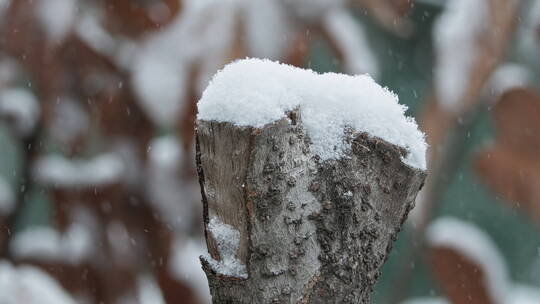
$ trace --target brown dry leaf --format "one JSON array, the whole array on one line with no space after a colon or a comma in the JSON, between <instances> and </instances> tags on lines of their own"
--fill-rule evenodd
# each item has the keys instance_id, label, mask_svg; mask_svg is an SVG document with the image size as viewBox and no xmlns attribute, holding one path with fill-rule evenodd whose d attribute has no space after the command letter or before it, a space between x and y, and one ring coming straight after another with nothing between
<instances>
[{"instance_id":1,"label":"brown dry leaf","mask_svg":"<svg viewBox=\"0 0 540 304\"><path fill-rule=\"evenodd\" d=\"M140 1L142 0L105 0L104 4L109 17L107 20L109 28L115 32L117 32L134 37L137 37L145 33L156 30L170 23L180 12L182 8L182 2L178 0Z\"/></svg>"},{"instance_id":2,"label":"brown dry leaf","mask_svg":"<svg viewBox=\"0 0 540 304\"><path fill-rule=\"evenodd\" d=\"M538 185L540 181L540 131L540 94L530 89L521 88L512 90L502 95L498 103L494 106L493 113L497 135L496 142L492 147L486 148L479 152L475 159L475 170L488 187L505 198L513 207L522 208L534 218L540 221L540 189Z\"/></svg>"},{"instance_id":3,"label":"brown dry leaf","mask_svg":"<svg viewBox=\"0 0 540 304\"><path fill-rule=\"evenodd\" d=\"M480 266L469 260L453 248L439 247L434 247L429 251L431 267L441 287L443 292L449 299L452 304L468 304L472 303L479 304L491 304L495 303L490 297L485 278L486 274L482 271Z\"/></svg>"},{"instance_id":4,"label":"brown dry leaf","mask_svg":"<svg viewBox=\"0 0 540 304\"><path fill-rule=\"evenodd\" d=\"M290 45L290 46L284 57L283 61L288 64L298 67L302 67L305 66L309 52L309 45L311 41L311 36L306 34L306 29L300 29L294 34L294 38Z\"/></svg>"}]
</instances>

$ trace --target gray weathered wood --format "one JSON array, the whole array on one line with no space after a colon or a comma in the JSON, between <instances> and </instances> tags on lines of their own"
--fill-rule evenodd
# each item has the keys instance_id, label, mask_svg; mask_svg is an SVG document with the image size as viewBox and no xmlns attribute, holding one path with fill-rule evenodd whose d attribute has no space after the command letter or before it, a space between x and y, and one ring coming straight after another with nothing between
<instances>
[{"instance_id":1,"label":"gray weathered wood","mask_svg":"<svg viewBox=\"0 0 540 304\"><path fill-rule=\"evenodd\" d=\"M311 151L309 138L296 111L286 118L260 129L210 121L197 121L197 161L204 206L205 229L212 217L239 230L241 238L236 257L247 267L248 279L226 276L216 272L206 258L201 258L209 283L214 303L368 303L370 293L379 275L380 270L403 223L425 178L425 172L405 165L400 159L406 151L382 140L349 130L345 137L353 147L339 160L320 161ZM220 259L216 243L211 233L205 232L209 254L215 261Z\"/></svg>"}]
</instances>

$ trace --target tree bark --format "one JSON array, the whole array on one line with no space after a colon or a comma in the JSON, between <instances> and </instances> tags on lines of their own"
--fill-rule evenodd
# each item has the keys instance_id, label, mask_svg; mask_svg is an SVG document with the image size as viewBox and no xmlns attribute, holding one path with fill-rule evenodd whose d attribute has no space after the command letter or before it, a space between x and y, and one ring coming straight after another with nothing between
<instances>
[{"instance_id":1,"label":"tree bark","mask_svg":"<svg viewBox=\"0 0 540 304\"><path fill-rule=\"evenodd\" d=\"M386 259L398 232L412 207L425 178L425 172L405 165L401 160L405 150L380 139L346 129L345 138L352 146L340 159L323 161L310 150L311 144L297 112L293 111L286 118L261 128L239 127L229 123L206 121L197 121L197 164L204 206L205 232L209 255L200 257L207 276L214 303L368 303L370 293L380 273L380 268ZM221 261L219 241L209 226L210 220L216 220L235 229L241 235L236 248L235 258L246 267L247 276L224 274L212 261Z\"/></svg>"}]
</instances>

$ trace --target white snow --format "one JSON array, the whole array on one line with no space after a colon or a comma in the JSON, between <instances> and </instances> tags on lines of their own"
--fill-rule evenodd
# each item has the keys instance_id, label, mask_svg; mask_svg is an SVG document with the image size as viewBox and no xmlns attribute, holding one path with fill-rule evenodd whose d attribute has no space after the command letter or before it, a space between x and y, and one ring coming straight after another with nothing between
<instances>
[{"instance_id":1,"label":"white snow","mask_svg":"<svg viewBox=\"0 0 540 304\"><path fill-rule=\"evenodd\" d=\"M41 227L29 228L17 234L10 245L10 247L16 257L24 259L36 259L45 261L66 262L75 265L80 263L90 256L94 245L91 233L84 225L72 224L66 232L62 234L50 227Z\"/></svg>"},{"instance_id":2,"label":"white snow","mask_svg":"<svg viewBox=\"0 0 540 304\"><path fill-rule=\"evenodd\" d=\"M418 298L414 298L401 302L401 304L450 304L450 302L445 299L441 298L431 297L420 297Z\"/></svg>"},{"instance_id":3,"label":"white snow","mask_svg":"<svg viewBox=\"0 0 540 304\"><path fill-rule=\"evenodd\" d=\"M34 128L39 118L40 112L39 104L34 95L28 90L16 88L10 88L0 92L0 115L13 119L14 126L17 133L24 136L29 134Z\"/></svg>"},{"instance_id":4,"label":"white snow","mask_svg":"<svg viewBox=\"0 0 540 304\"><path fill-rule=\"evenodd\" d=\"M492 96L496 98L505 92L512 89L517 88L521 88L525 87L529 85L533 82L533 76L531 70L524 66L519 64L513 63L508 63L500 65L493 73L487 85L489 92Z\"/></svg>"},{"instance_id":5,"label":"white snow","mask_svg":"<svg viewBox=\"0 0 540 304\"><path fill-rule=\"evenodd\" d=\"M0 0L0 20L3 20L4 20L3 17L5 13L11 2L11 0ZM2 22L0 21L0 29L2 24Z\"/></svg>"},{"instance_id":6,"label":"white snow","mask_svg":"<svg viewBox=\"0 0 540 304\"><path fill-rule=\"evenodd\" d=\"M288 12L292 13L295 18L303 19L303 21L311 22L315 21L320 18L323 18L325 14L335 9L343 7L346 2L345 0L280 0L285 6Z\"/></svg>"},{"instance_id":7,"label":"white snow","mask_svg":"<svg viewBox=\"0 0 540 304\"><path fill-rule=\"evenodd\" d=\"M512 288L507 297L505 303L512 304L536 304L540 302L540 290L536 287L520 284L515 284Z\"/></svg>"},{"instance_id":8,"label":"white snow","mask_svg":"<svg viewBox=\"0 0 540 304\"><path fill-rule=\"evenodd\" d=\"M173 277L189 284L197 293L199 299L205 303L211 303L210 292L206 275L202 269L199 257L207 253L206 244L198 240L176 238L171 249L171 259L168 266L169 267L169 271Z\"/></svg>"},{"instance_id":9,"label":"white snow","mask_svg":"<svg viewBox=\"0 0 540 304\"><path fill-rule=\"evenodd\" d=\"M139 97L140 104L153 122L161 126L166 125L172 125L180 114L180 109L183 103L185 96L187 81L186 68L172 63L173 61L163 60L165 58L149 56L143 56L138 59L134 69L133 82L135 91Z\"/></svg>"},{"instance_id":10,"label":"white snow","mask_svg":"<svg viewBox=\"0 0 540 304\"><path fill-rule=\"evenodd\" d=\"M290 32L292 27L287 16L287 12L283 6L279 1L271 0L251 0L245 2L246 8L245 22L246 40L249 52L253 57L262 58L267 58L276 60L282 57L290 41L290 37L285 34Z\"/></svg>"},{"instance_id":11,"label":"white snow","mask_svg":"<svg viewBox=\"0 0 540 304\"><path fill-rule=\"evenodd\" d=\"M61 42L68 34L72 29L74 22L76 18L78 1L76 0L38 0L36 4L36 9L37 17L50 39L56 42Z\"/></svg>"},{"instance_id":12,"label":"white snow","mask_svg":"<svg viewBox=\"0 0 540 304\"><path fill-rule=\"evenodd\" d=\"M159 287L153 277L147 276L143 276L139 278L137 283L138 287L138 294L137 298L138 298L140 304L165 304L165 299L164 301L163 295Z\"/></svg>"},{"instance_id":13,"label":"white snow","mask_svg":"<svg viewBox=\"0 0 540 304\"><path fill-rule=\"evenodd\" d=\"M310 70L306 70L266 60L256 59L245 59L231 63L215 75L198 104L198 119L233 123L239 126L253 126L258 128L286 117L286 112L298 108L303 122L312 141L314 151L324 160L341 157L347 146L343 140L344 128L351 127L360 132L364 132L406 149L410 153L402 160L408 165L422 169L426 168L425 154L426 145L423 133L419 131L416 123L413 118L405 116L406 106L398 104L398 97L387 89L380 86L367 75L351 76L333 73L318 74Z\"/></svg>"},{"instance_id":14,"label":"white snow","mask_svg":"<svg viewBox=\"0 0 540 304\"><path fill-rule=\"evenodd\" d=\"M100 21L96 15L96 13L87 13L81 16L75 27L75 31L78 36L84 41L94 50L99 53L111 56L113 55L116 48L116 42L112 36L104 29L100 23Z\"/></svg>"},{"instance_id":15,"label":"white snow","mask_svg":"<svg viewBox=\"0 0 540 304\"><path fill-rule=\"evenodd\" d=\"M93 187L112 184L119 181L123 177L124 169L124 165L122 160L117 155L105 153L88 160L80 159L68 159L58 155L52 155L39 158L36 162L34 169L34 175L37 180L43 184L55 187Z\"/></svg>"},{"instance_id":16,"label":"white snow","mask_svg":"<svg viewBox=\"0 0 540 304\"><path fill-rule=\"evenodd\" d=\"M354 74L362 74L366 73L377 80L379 74L379 68L377 59L371 50L370 46L363 27L346 9L337 9L326 15L324 19L324 25L335 40L337 44L343 52L345 69L347 73Z\"/></svg>"},{"instance_id":17,"label":"white snow","mask_svg":"<svg viewBox=\"0 0 540 304\"><path fill-rule=\"evenodd\" d=\"M122 182L126 185L132 187L140 187L144 181L144 177L142 165L143 161L139 156L138 145L135 138L123 137L115 137L110 143L110 151L120 159L121 159L123 163Z\"/></svg>"},{"instance_id":18,"label":"white snow","mask_svg":"<svg viewBox=\"0 0 540 304\"><path fill-rule=\"evenodd\" d=\"M48 130L52 136L59 144L68 146L81 135L88 130L90 123L88 115L79 102L66 98L62 98L53 104L53 115Z\"/></svg>"},{"instance_id":19,"label":"white snow","mask_svg":"<svg viewBox=\"0 0 540 304\"><path fill-rule=\"evenodd\" d=\"M13 190L11 186L6 179L1 176L0 177L0 215L7 215L11 213L15 206L15 198Z\"/></svg>"},{"instance_id":20,"label":"white snow","mask_svg":"<svg viewBox=\"0 0 540 304\"><path fill-rule=\"evenodd\" d=\"M467 259L479 266L481 271L485 274L486 284L492 299L498 303L503 304L508 291L509 277L507 268L503 258L494 244L488 235L475 226L458 219L449 217L445 217L436 220L428 227L426 236L428 244L433 247L441 247L453 249L461 254Z\"/></svg>"},{"instance_id":21,"label":"white snow","mask_svg":"<svg viewBox=\"0 0 540 304\"><path fill-rule=\"evenodd\" d=\"M163 136L152 140L148 149L149 159L147 171L147 180L146 184L148 197L160 215L160 219L178 231L188 230L192 222L191 216L196 208L193 207L200 202L199 192L194 189L192 182L181 178L182 167L182 163L185 159L184 152L179 141L173 136Z\"/></svg>"},{"instance_id":22,"label":"white snow","mask_svg":"<svg viewBox=\"0 0 540 304\"><path fill-rule=\"evenodd\" d=\"M5 304L75 304L75 302L62 288L55 280L41 270L31 266L23 266L15 267L8 262L0 260L0 303Z\"/></svg>"},{"instance_id":23,"label":"white snow","mask_svg":"<svg viewBox=\"0 0 540 304\"><path fill-rule=\"evenodd\" d=\"M454 111L459 110L461 100L466 90L470 80L470 75L473 65L479 53L479 39L487 28L489 7L486 0L449 0L446 5L446 9L437 20L434 26L433 35L434 44L437 56L437 62L434 75L435 79L436 92L438 99L442 106L449 110Z\"/></svg>"},{"instance_id":24,"label":"white snow","mask_svg":"<svg viewBox=\"0 0 540 304\"><path fill-rule=\"evenodd\" d=\"M0 57L0 89L4 90L6 88L14 83L16 79L20 78L22 69L18 63L14 60L10 58Z\"/></svg>"},{"instance_id":25,"label":"white snow","mask_svg":"<svg viewBox=\"0 0 540 304\"><path fill-rule=\"evenodd\" d=\"M186 103L187 89L192 85L189 81L191 66L197 63L199 75L195 87L202 83L206 84L209 74L211 75L226 62L228 53L231 48L240 0L217 1L199 0L189 0L183 2L182 12L170 25L145 39L137 50L130 68L132 72L132 80L138 101L149 117L156 125L170 127L178 120L180 111Z\"/></svg>"},{"instance_id":26,"label":"white snow","mask_svg":"<svg viewBox=\"0 0 540 304\"><path fill-rule=\"evenodd\" d=\"M217 244L220 260L218 261L214 260L209 254L205 254L204 257L215 272L223 275L242 278L247 278L247 273L246 266L241 263L236 257L236 253L239 247L240 239L240 232L231 226L223 223L216 218L212 218L208 225L208 230Z\"/></svg>"},{"instance_id":27,"label":"white snow","mask_svg":"<svg viewBox=\"0 0 540 304\"><path fill-rule=\"evenodd\" d=\"M537 55L540 51L540 38L538 34L540 27L540 1L529 1L524 9L523 12L525 12L524 21L520 22L517 37L517 50L519 51L518 55L520 59L525 65L537 68L540 64L540 59Z\"/></svg>"},{"instance_id":28,"label":"white snow","mask_svg":"<svg viewBox=\"0 0 540 304\"><path fill-rule=\"evenodd\" d=\"M111 248L113 253L113 257L119 260L119 261L124 260L131 255L132 251L131 238L129 232L126 227L121 221L115 220L107 225L106 230L107 240Z\"/></svg>"}]
</instances>

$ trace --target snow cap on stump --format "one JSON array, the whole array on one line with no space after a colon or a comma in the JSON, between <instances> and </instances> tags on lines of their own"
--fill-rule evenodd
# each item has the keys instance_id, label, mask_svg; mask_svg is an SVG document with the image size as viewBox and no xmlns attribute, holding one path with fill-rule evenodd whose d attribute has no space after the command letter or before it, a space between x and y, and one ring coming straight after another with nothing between
<instances>
[{"instance_id":1,"label":"snow cap on stump","mask_svg":"<svg viewBox=\"0 0 540 304\"><path fill-rule=\"evenodd\" d=\"M232 123L238 126L251 126L260 128L267 124L285 118L288 111L298 109L304 125L313 144L313 149L323 160L340 158L348 146L343 140L345 128L350 127L359 132L365 132L397 146L403 147L408 153L403 162L415 168L425 170L426 166L425 154L427 146L423 134L419 129L414 119L405 115L407 107L398 103L398 97L387 89L380 86L369 75L348 75L332 73L319 74L311 70L302 69L268 60L254 59L245 59L231 63L214 76L198 104L198 119Z\"/></svg>"}]
</instances>

